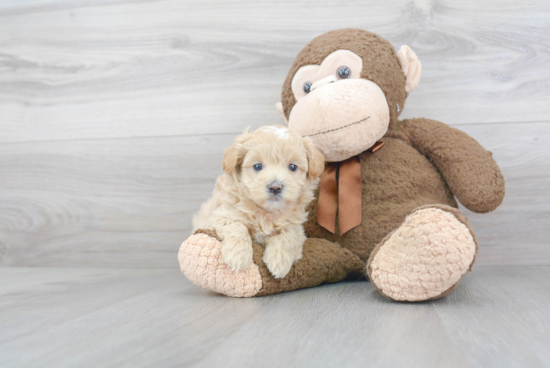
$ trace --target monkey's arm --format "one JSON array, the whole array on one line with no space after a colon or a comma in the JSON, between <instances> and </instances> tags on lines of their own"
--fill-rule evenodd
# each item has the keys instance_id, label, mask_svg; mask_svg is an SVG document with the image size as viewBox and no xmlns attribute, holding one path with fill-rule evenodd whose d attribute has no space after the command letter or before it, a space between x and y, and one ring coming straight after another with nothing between
<instances>
[{"instance_id":1,"label":"monkey's arm","mask_svg":"<svg viewBox=\"0 0 550 368\"><path fill-rule=\"evenodd\" d=\"M505 192L504 178L498 166L492 157L492 153L486 150L474 139L463 132L440 122L422 118L417 119L408 119L401 122L401 129L405 130L413 146L430 160L436 166L447 182L451 190L460 202L467 208L474 212L481 213L489 212L497 208L502 202Z\"/></svg>"}]
</instances>

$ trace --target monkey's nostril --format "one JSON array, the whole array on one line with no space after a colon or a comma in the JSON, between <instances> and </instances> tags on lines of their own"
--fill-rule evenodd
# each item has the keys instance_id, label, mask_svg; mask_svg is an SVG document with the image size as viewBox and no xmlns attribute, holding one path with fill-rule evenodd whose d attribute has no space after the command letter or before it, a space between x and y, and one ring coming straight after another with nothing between
<instances>
[{"instance_id":1,"label":"monkey's nostril","mask_svg":"<svg viewBox=\"0 0 550 368\"><path fill-rule=\"evenodd\" d=\"M269 184L268 185L268 189L270 193L275 194L275 195L280 193L284 187L282 183L278 182L273 182Z\"/></svg>"}]
</instances>

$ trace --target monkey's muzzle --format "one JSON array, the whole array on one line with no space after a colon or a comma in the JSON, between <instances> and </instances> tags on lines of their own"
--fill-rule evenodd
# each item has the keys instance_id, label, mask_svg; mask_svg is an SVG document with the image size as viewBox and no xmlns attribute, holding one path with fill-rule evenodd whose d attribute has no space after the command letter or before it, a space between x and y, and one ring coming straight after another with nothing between
<instances>
[{"instance_id":1,"label":"monkey's muzzle","mask_svg":"<svg viewBox=\"0 0 550 368\"><path fill-rule=\"evenodd\" d=\"M351 79L323 84L298 101L291 111L289 119L289 128L298 131L302 136L309 137L323 153L328 162L336 162L345 160L367 150L385 135L388 128L390 117L387 101L383 92L377 84L365 79Z\"/></svg>"}]
</instances>

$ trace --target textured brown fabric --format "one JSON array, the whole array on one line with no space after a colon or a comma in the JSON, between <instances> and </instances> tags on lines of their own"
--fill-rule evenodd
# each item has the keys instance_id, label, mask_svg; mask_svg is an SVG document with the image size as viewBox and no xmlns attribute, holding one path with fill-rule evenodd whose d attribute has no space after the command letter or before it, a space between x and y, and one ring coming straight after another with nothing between
<instances>
[{"instance_id":1,"label":"textured brown fabric","mask_svg":"<svg viewBox=\"0 0 550 368\"><path fill-rule=\"evenodd\" d=\"M439 170L448 184L451 190L457 198L465 207L474 212L483 213L489 212L495 209L502 203L505 193L504 179L491 153L485 150L476 140L459 130L437 121L423 118L402 121L398 129L406 132L413 147L428 158Z\"/></svg>"},{"instance_id":2,"label":"textured brown fabric","mask_svg":"<svg viewBox=\"0 0 550 368\"><path fill-rule=\"evenodd\" d=\"M313 201L309 207L309 219L305 224L306 236L313 238L323 238L338 243L343 247L348 249L360 257L363 261L367 260L370 253L379 242L389 233L398 227L409 214L417 207L428 204L442 204L454 207L458 207L454 197L437 168L423 155L410 145L406 136L401 132L402 139L385 137L382 140L386 145L374 154L367 151L360 154L362 186L362 224L338 237L339 223L335 235L320 227L316 222L317 214L317 202Z\"/></svg>"},{"instance_id":3,"label":"textured brown fabric","mask_svg":"<svg viewBox=\"0 0 550 368\"><path fill-rule=\"evenodd\" d=\"M427 205L419 207L413 211L411 213L421 209L430 208L437 208L451 213L461 222L465 225L470 232L476 245L475 255L469 268L468 272L471 271L476 259L479 248L478 241L476 236L473 230L470 226L466 218L458 209L443 205ZM371 253L367 263L367 275L370 279L371 270L370 265L377 253L383 246L397 228L387 235L375 248ZM441 294L437 296L433 297L427 300L435 300L443 297L451 293L458 284L462 278L448 289ZM389 299L394 300L382 292L374 282L373 284L376 289L383 295Z\"/></svg>"},{"instance_id":4,"label":"textured brown fabric","mask_svg":"<svg viewBox=\"0 0 550 368\"><path fill-rule=\"evenodd\" d=\"M453 194L468 208L477 212L485 212L495 209L501 202L504 195L504 179L490 153L485 150L471 137L442 123L426 119L396 120L406 100L405 79L392 45L382 37L364 30L344 29L329 32L314 39L298 54L283 86L282 101L287 118L295 103L290 84L295 73L301 66L321 63L328 54L341 49L350 50L363 58L363 69L361 77L371 80L380 86L386 97L390 111L390 127L382 140L386 145L374 155L368 151L360 154L362 174L362 224L339 237L339 218L334 235L316 223L318 205L315 201L311 204L309 220L305 225L306 235L313 238L323 238L333 241L350 250L366 261L371 251L387 234L395 229L411 211L422 205L439 204L458 207Z\"/></svg>"},{"instance_id":5,"label":"textured brown fabric","mask_svg":"<svg viewBox=\"0 0 550 368\"><path fill-rule=\"evenodd\" d=\"M322 283L334 283L342 280L349 274L353 272L364 272L365 263L352 253L336 244L323 239L307 239L303 247L303 254L302 258L294 264L289 273L283 279L274 279L262 260L263 248L259 245L254 243L254 263L258 265L262 280L262 289L258 292L257 296L267 295L304 288L316 286Z\"/></svg>"},{"instance_id":6,"label":"textured brown fabric","mask_svg":"<svg viewBox=\"0 0 550 368\"><path fill-rule=\"evenodd\" d=\"M333 241L350 250L366 261L373 248L390 232L397 228L409 213L419 206L439 204L457 207L453 192L466 208L478 212L487 212L493 210L502 202L505 190L503 177L491 154L465 133L439 122L427 119L402 120L381 139L386 145L374 154L367 151L360 155L363 187L362 224L340 237L330 233L316 224L315 219L317 210L315 201L309 206L310 216L305 228L307 237L323 238Z\"/></svg>"},{"instance_id":7,"label":"textured brown fabric","mask_svg":"<svg viewBox=\"0 0 550 368\"><path fill-rule=\"evenodd\" d=\"M386 146L374 154L368 151L360 154L362 185L362 224L339 237L339 218L334 235L317 224L317 201L310 205L309 219L305 226L307 236L313 238L324 238L338 243L356 254L365 262L376 245L389 233L398 227L409 213L421 205L440 204L457 207L454 195L469 209L479 212L485 212L495 209L502 201L504 194L504 180L497 165L490 154L471 137L442 123L426 119L414 119L397 122L397 116L403 107L406 98L405 79L392 45L380 36L366 31L354 29L345 29L328 32L314 39L298 54L283 86L282 101L287 117L295 103L290 84L295 73L303 65L320 64L325 57L336 50L344 49L354 52L363 58L363 69L361 77L371 80L380 86L386 96L390 111L390 126L382 141Z\"/></svg>"},{"instance_id":8,"label":"textured brown fabric","mask_svg":"<svg viewBox=\"0 0 550 368\"><path fill-rule=\"evenodd\" d=\"M253 261L258 267L262 280L262 289L254 296L260 296L316 286L325 283L332 283L341 281L346 278L349 274L364 274L364 270L365 266L364 262L347 249L341 248L338 244L330 242L324 239L307 239L303 247L302 259L295 263L287 276L281 279L275 279L268 270L262 259L264 247L254 242L253 245ZM192 234L205 234L221 241L214 230L200 229Z\"/></svg>"},{"instance_id":9,"label":"textured brown fabric","mask_svg":"<svg viewBox=\"0 0 550 368\"><path fill-rule=\"evenodd\" d=\"M216 239L221 242L222 241L220 237L217 235L216 231L207 229L199 229L194 232L193 231L193 235L198 234L205 234Z\"/></svg>"},{"instance_id":10,"label":"textured brown fabric","mask_svg":"<svg viewBox=\"0 0 550 368\"><path fill-rule=\"evenodd\" d=\"M342 29L328 32L314 39L298 54L291 67L283 86L281 101L287 119L296 101L291 89L291 82L294 75L299 68L306 65L319 65L331 53L338 50L349 50L362 57L363 63L361 78L367 79L375 83L382 89L388 102L390 114L390 127L397 123L397 119L404 106L405 100L408 94L405 90L406 79L398 62L394 47L385 39L373 33L358 29Z\"/></svg>"}]
</instances>

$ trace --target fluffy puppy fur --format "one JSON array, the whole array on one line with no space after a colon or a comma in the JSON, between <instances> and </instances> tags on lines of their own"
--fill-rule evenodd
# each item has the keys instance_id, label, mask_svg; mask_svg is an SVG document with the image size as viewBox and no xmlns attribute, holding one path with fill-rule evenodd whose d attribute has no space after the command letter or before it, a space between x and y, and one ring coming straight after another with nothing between
<instances>
[{"instance_id":1,"label":"fluffy puppy fur","mask_svg":"<svg viewBox=\"0 0 550 368\"><path fill-rule=\"evenodd\" d=\"M275 278L282 278L289 272L293 263L301 257L303 244L306 239L302 225L307 219L306 207L314 198L314 191L318 185L319 177L324 170L325 164L323 155L309 140L283 126L264 126L251 133L247 130L235 139L235 143L224 151L223 174L217 180L212 198L203 204L200 211L193 221L194 229L214 229L222 240L221 252L224 262L236 271L246 269L251 265L253 256L252 239L265 247L263 261Z\"/></svg>"}]
</instances>

